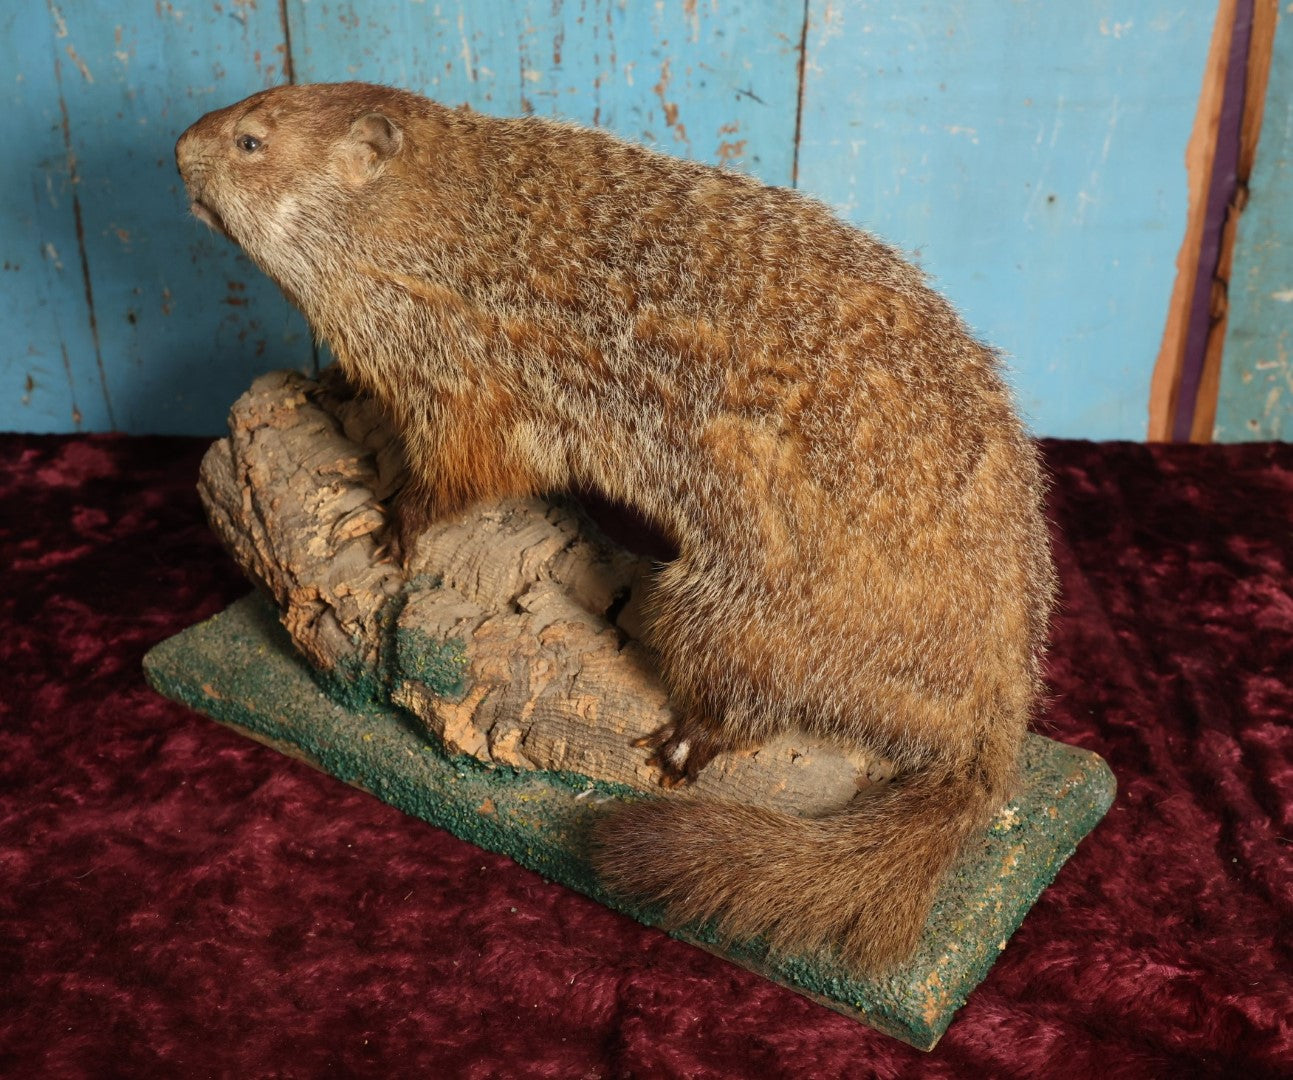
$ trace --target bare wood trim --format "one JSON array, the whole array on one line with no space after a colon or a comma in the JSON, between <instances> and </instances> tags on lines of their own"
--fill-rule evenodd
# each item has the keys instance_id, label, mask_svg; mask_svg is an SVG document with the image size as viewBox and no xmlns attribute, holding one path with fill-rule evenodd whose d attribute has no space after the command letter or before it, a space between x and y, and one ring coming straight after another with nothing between
<instances>
[{"instance_id":1,"label":"bare wood trim","mask_svg":"<svg viewBox=\"0 0 1293 1080\"><path fill-rule=\"evenodd\" d=\"M1227 210L1212 293L1211 319L1190 434L1190 442L1205 443L1212 441L1216 415L1228 318L1228 290L1231 277L1238 222L1247 201L1249 180L1255 161L1262 123L1280 0L1255 0L1245 79L1244 100L1241 118L1235 190Z\"/></svg>"},{"instance_id":2,"label":"bare wood trim","mask_svg":"<svg viewBox=\"0 0 1293 1080\"><path fill-rule=\"evenodd\" d=\"M1198 267L1206 223L1208 195L1214 168L1237 0L1220 0L1205 68L1196 117L1184 157L1187 171L1188 203L1186 231L1176 262L1177 272L1160 349L1151 380L1147 438L1151 441L1171 440L1185 359L1192 302L1198 277Z\"/></svg>"}]
</instances>

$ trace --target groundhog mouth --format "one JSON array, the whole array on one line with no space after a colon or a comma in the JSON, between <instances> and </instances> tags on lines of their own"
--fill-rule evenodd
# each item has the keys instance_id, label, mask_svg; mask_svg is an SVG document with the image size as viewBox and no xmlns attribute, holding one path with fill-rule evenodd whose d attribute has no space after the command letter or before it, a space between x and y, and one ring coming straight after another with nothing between
<instances>
[{"instance_id":1,"label":"groundhog mouth","mask_svg":"<svg viewBox=\"0 0 1293 1080\"><path fill-rule=\"evenodd\" d=\"M199 200L195 199L190 203L190 209L194 216L214 231L228 239L232 239L220 216L212 209Z\"/></svg>"}]
</instances>

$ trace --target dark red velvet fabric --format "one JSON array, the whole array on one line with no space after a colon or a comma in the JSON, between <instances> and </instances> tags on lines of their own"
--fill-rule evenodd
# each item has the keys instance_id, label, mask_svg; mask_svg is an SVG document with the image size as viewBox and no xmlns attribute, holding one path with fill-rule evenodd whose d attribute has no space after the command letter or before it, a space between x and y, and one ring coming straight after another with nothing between
<instances>
[{"instance_id":1,"label":"dark red velvet fabric","mask_svg":"<svg viewBox=\"0 0 1293 1080\"><path fill-rule=\"evenodd\" d=\"M1064 599L1050 665L1055 698L1041 729L1104 754L1122 784L1117 804L1047 891L933 1055L924 1055L476 849L152 694L139 673L146 648L237 598L246 587L207 531L192 487L203 444L191 439L0 437L0 545L6 570L0 625L0 1074L16 1076L865 1076L1084 1077L1288 1076L1293 1067L1290 1009L1293 655L1293 447L1047 443Z\"/></svg>"}]
</instances>

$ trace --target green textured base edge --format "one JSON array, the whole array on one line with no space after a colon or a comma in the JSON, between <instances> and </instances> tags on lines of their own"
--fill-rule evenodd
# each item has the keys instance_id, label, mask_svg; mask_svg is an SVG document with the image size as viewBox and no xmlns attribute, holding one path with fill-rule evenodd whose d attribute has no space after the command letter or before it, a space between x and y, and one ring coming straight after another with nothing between
<instances>
[{"instance_id":1,"label":"green textured base edge","mask_svg":"<svg viewBox=\"0 0 1293 1080\"><path fill-rule=\"evenodd\" d=\"M613 899L601 889L584 854L587 828L604 800L632 793L570 773L542 773L490 768L468 757L449 758L407 713L385 707L346 708L325 695L279 625L275 610L260 596L248 596L220 614L156 646L143 660L147 680L163 695L371 793L391 805L481 847L508 855L524 866L649 925L659 925L659 912ZM673 934L925 1051L933 1048L970 992L979 984L1037 897L1112 803L1116 784L1108 768L1097 755L1037 736L1028 736L1021 792L967 851L941 892L919 948L909 966L881 979L858 979L819 957L770 957L761 942L724 942L708 927L686 927Z\"/></svg>"}]
</instances>

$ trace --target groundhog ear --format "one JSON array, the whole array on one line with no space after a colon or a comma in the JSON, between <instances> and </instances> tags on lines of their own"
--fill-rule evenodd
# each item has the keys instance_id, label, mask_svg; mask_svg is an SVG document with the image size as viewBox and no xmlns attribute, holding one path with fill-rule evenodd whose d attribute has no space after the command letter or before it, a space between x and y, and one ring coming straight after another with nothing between
<instances>
[{"instance_id":1,"label":"groundhog ear","mask_svg":"<svg viewBox=\"0 0 1293 1080\"><path fill-rule=\"evenodd\" d=\"M362 116L351 126L350 139L355 158L355 163L364 171L371 173L382 163L397 154L402 144L403 136L401 129L384 115L374 112Z\"/></svg>"}]
</instances>

